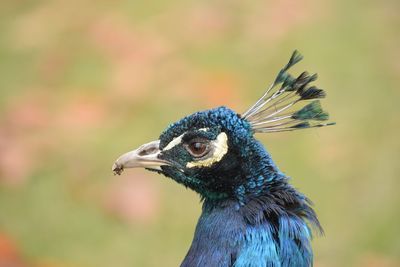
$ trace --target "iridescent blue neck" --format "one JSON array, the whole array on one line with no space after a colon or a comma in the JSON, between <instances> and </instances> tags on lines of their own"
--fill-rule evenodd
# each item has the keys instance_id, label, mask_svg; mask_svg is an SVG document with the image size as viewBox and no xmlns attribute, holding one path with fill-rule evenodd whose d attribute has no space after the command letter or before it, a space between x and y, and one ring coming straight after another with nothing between
<instances>
[{"instance_id":1,"label":"iridescent blue neck","mask_svg":"<svg viewBox=\"0 0 400 267\"><path fill-rule=\"evenodd\" d=\"M236 189L234 193L236 198L243 205L251 199L268 193L275 185L287 180L287 178L278 168L273 161L270 155L259 141L253 139L247 146L247 153L242 161L241 167L240 178L242 182Z\"/></svg>"},{"instance_id":2,"label":"iridescent blue neck","mask_svg":"<svg viewBox=\"0 0 400 267\"><path fill-rule=\"evenodd\" d=\"M311 224L320 229L319 223L308 199L289 184L286 176L280 172L263 146L257 140L252 141L248 151L249 160L242 162L240 176L233 178L242 182L236 189L233 196L223 199L205 198L202 214L197 225L194 240L182 266L264 266L279 267L288 266L307 267L312 266L311 231L307 223Z\"/></svg>"},{"instance_id":3,"label":"iridescent blue neck","mask_svg":"<svg viewBox=\"0 0 400 267\"><path fill-rule=\"evenodd\" d=\"M258 202L259 206L252 202L244 206L235 201L228 200L222 201L212 201L206 200L203 205L203 211L196 228L194 239L190 249L181 266L233 266L237 267L244 266L269 266L273 267L292 266L305 267L312 266L312 254L310 242L311 232L304 219L299 215L290 213L282 214L272 214L266 215L262 218L255 218L263 211L257 211L253 208L260 206L267 206L271 204Z\"/></svg>"}]
</instances>

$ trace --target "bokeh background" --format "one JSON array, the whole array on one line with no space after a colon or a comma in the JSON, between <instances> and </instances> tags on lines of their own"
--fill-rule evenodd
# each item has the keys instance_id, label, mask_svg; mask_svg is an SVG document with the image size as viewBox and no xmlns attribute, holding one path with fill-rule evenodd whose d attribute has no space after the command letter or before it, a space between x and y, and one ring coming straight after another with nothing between
<instances>
[{"instance_id":1,"label":"bokeh background","mask_svg":"<svg viewBox=\"0 0 400 267\"><path fill-rule=\"evenodd\" d=\"M318 84L329 93L324 105L338 125L334 127L289 133L259 135L281 169L291 177L293 184L313 200L326 234L313 242L317 266L400 266L400 141L400 82L400 2L396 0L374 1L314 0L252 1L149 1L62 0L46 1L0 1L0 267L42 267L177 266L186 254L201 207L198 195L165 178L142 170L130 170L115 178L110 169L113 162L120 154L156 138L167 125L194 111L225 105L241 112L247 109L263 92L294 49L299 49L305 57L294 73L305 70L319 72Z\"/></svg>"}]
</instances>

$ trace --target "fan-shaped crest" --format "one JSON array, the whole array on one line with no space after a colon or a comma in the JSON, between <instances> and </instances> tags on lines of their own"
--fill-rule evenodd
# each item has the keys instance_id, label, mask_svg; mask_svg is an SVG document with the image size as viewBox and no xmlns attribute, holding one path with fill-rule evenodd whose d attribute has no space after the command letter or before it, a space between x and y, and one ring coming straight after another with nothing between
<instances>
[{"instance_id":1,"label":"fan-shaped crest","mask_svg":"<svg viewBox=\"0 0 400 267\"><path fill-rule=\"evenodd\" d=\"M306 71L301 73L297 78L288 73L289 69L303 58L299 51L295 50L290 58L288 63L281 69L273 83L260 99L247 111L242 115L251 125L255 132L275 132L288 131L309 128L326 126L336 124L331 122L327 123L323 123L320 121L327 121L329 117L328 113L322 110L319 99L323 98L327 95L324 90L311 85L317 78L317 74L310 74Z\"/></svg>"}]
</instances>

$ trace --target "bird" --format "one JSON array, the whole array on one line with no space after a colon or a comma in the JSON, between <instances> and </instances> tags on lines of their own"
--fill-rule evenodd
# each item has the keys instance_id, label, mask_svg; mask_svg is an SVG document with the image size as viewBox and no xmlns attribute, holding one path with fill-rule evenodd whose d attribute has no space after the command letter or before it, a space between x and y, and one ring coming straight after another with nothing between
<instances>
[{"instance_id":1,"label":"bird","mask_svg":"<svg viewBox=\"0 0 400 267\"><path fill-rule=\"evenodd\" d=\"M304 58L296 49L287 63L278 73L274 81L258 101L245 112L240 114L227 107L223 106L194 113L170 125L160 134L159 139L143 145L120 156L111 167L114 174L120 175L124 169L140 167L159 173L198 193L202 201L202 211L195 230L192 243L181 265L183 267L217 266L250 267L307 267L313 265L313 254L311 242L314 233L322 234L323 230L315 212L312 201L289 183L290 178L279 169L264 146L255 138L255 134L291 131L335 125L329 121L329 114L322 109L320 100L326 96L325 91L311 84L317 79L317 74L311 74L306 71L297 76L290 74L289 69Z\"/></svg>"}]
</instances>

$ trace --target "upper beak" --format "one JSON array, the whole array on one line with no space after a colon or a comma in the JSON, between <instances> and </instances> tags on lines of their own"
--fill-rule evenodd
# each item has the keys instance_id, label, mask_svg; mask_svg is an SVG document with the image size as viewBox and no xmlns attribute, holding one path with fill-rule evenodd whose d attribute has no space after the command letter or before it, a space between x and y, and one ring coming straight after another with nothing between
<instances>
[{"instance_id":1,"label":"upper beak","mask_svg":"<svg viewBox=\"0 0 400 267\"><path fill-rule=\"evenodd\" d=\"M159 158L160 152L159 145L160 141L158 140L142 145L137 149L126 153L119 157L115 162L112 167L112 171L116 174L120 175L125 168L130 168L141 167L153 169L160 169L160 166L169 165L169 162Z\"/></svg>"}]
</instances>

